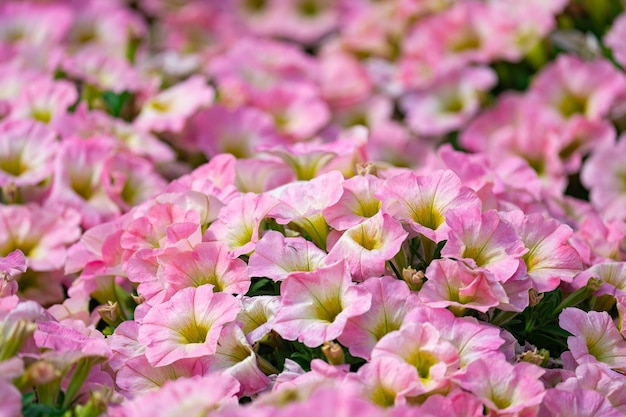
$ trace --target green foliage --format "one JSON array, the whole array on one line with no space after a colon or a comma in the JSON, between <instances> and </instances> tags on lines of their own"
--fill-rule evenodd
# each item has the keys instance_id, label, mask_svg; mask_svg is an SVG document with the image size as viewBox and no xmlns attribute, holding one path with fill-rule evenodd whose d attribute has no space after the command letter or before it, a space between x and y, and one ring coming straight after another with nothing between
<instances>
[{"instance_id":1,"label":"green foliage","mask_svg":"<svg viewBox=\"0 0 626 417\"><path fill-rule=\"evenodd\" d=\"M107 109L108 113L115 117L121 117L122 110L126 102L128 102L132 95L127 91L118 94L111 91L106 91L102 93L102 98Z\"/></svg>"},{"instance_id":2,"label":"green foliage","mask_svg":"<svg viewBox=\"0 0 626 417\"><path fill-rule=\"evenodd\" d=\"M523 346L525 341L541 349L545 349L549 351L552 357L557 357L567 349L567 337L571 335L566 331L559 327L558 320L560 312L558 308L562 300L562 291L558 289L544 294L542 299L537 305L528 307L522 312L503 325L504 328L513 334Z\"/></svg>"}]
</instances>

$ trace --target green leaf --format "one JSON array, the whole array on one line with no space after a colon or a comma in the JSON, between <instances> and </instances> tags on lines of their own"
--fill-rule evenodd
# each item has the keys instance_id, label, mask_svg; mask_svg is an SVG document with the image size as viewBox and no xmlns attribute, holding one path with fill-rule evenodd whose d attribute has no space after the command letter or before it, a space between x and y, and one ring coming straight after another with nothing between
<instances>
[{"instance_id":1,"label":"green leaf","mask_svg":"<svg viewBox=\"0 0 626 417\"><path fill-rule=\"evenodd\" d=\"M108 113L115 117L120 117L121 111L124 105L132 95L127 91L117 94L111 91L106 91L102 93L102 97L107 107Z\"/></svg>"}]
</instances>

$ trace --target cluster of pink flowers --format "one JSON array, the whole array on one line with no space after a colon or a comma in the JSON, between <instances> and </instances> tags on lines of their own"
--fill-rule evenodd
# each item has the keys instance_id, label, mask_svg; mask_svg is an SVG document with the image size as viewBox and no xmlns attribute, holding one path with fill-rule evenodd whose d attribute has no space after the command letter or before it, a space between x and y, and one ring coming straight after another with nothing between
<instances>
[{"instance_id":1,"label":"cluster of pink flowers","mask_svg":"<svg viewBox=\"0 0 626 417\"><path fill-rule=\"evenodd\" d=\"M210 0L52 0L8 1L0 7L0 416L42 415L107 416L371 416L613 417L626 415L626 141L622 134L626 112L626 13L617 17L600 40L612 53L613 62L590 43L547 59L548 37L557 29L557 16L567 16L568 0ZM498 94L504 69L535 64L528 89Z\"/></svg>"}]
</instances>

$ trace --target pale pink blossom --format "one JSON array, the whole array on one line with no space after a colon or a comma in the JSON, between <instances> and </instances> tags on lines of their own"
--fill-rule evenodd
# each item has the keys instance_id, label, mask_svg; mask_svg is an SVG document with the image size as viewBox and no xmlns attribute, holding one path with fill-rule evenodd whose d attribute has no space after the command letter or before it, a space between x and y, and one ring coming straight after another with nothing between
<instances>
[{"instance_id":1,"label":"pale pink blossom","mask_svg":"<svg viewBox=\"0 0 626 417\"><path fill-rule=\"evenodd\" d=\"M622 13L614 20L610 29L604 36L604 44L612 50L612 54L616 61L623 66L626 66L626 49L624 44L622 41L626 33L626 14Z\"/></svg>"},{"instance_id":2,"label":"pale pink blossom","mask_svg":"<svg viewBox=\"0 0 626 417\"><path fill-rule=\"evenodd\" d=\"M214 354L216 350L221 329L226 324L235 320L236 316L240 309L240 304L233 296L225 293L213 293L213 285L204 285L197 288L191 287L182 289L166 302L152 307L145 316L139 331L138 340L146 345L146 357L153 366L161 366L170 364L177 360L185 358L196 358Z\"/></svg>"},{"instance_id":3,"label":"pale pink blossom","mask_svg":"<svg viewBox=\"0 0 626 417\"><path fill-rule=\"evenodd\" d=\"M246 396L250 396L259 392L267 388L270 384L270 380L259 368L257 361L257 355L247 340L241 328L236 323L232 323L223 328L218 345L214 354L207 358L206 364L208 372L213 373L221 372L233 376L240 384L240 389L237 395Z\"/></svg>"},{"instance_id":4,"label":"pale pink blossom","mask_svg":"<svg viewBox=\"0 0 626 417\"><path fill-rule=\"evenodd\" d=\"M626 370L626 343L610 316L605 312L599 312L595 311L585 312L577 308L567 308L559 315L559 325L573 335L567 338L568 346L574 358L578 364L602 362L611 368L623 371Z\"/></svg>"},{"instance_id":5,"label":"pale pink blossom","mask_svg":"<svg viewBox=\"0 0 626 417\"><path fill-rule=\"evenodd\" d=\"M419 293L419 299L426 305L437 308L453 306L458 309L470 308L484 313L492 307L498 306L501 300L508 300L507 295L499 279L486 269L473 269L462 262L451 259L438 259L432 261L426 270L425 275L428 279L422 287Z\"/></svg>"},{"instance_id":6,"label":"pale pink blossom","mask_svg":"<svg viewBox=\"0 0 626 417\"><path fill-rule=\"evenodd\" d=\"M440 253L444 256L461 259L472 267L484 268L491 272L498 281L505 282L517 271L522 262L521 258L527 251L520 237L512 225L500 216L494 209L481 213L471 210L450 210L446 216L446 223L449 227L448 241Z\"/></svg>"},{"instance_id":7,"label":"pale pink blossom","mask_svg":"<svg viewBox=\"0 0 626 417\"><path fill-rule=\"evenodd\" d=\"M611 108L619 97L626 92L626 78L623 73L617 70L608 60L598 59L591 61L584 61L574 55L560 55L556 60L543 68L533 81L530 90L531 94L534 94L547 104L559 112L565 119L575 114L581 114L590 119L595 120L607 116Z\"/></svg>"},{"instance_id":8,"label":"pale pink blossom","mask_svg":"<svg viewBox=\"0 0 626 417\"><path fill-rule=\"evenodd\" d=\"M215 292L224 292L228 294L245 294L250 284L250 280L245 262L230 255L228 248L223 242L203 242L194 246L192 250L180 251L176 249L166 251L157 258L162 267L158 273L166 286L166 290L170 296L184 288L191 287L198 287L205 284L211 284Z\"/></svg>"},{"instance_id":9,"label":"pale pink blossom","mask_svg":"<svg viewBox=\"0 0 626 417\"><path fill-rule=\"evenodd\" d=\"M548 389L542 403L542 409L539 414L539 417L559 416L566 417L622 417L623 413L611 405L604 396L595 391L586 389L576 389L572 391L568 391L559 389Z\"/></svg>"},{"instance_id":10,"label":"pale pink blossom","mask_svg":"<svg viewBox=\"0 0 626 417\"><path fill-rule=\"evenodd\" d=\"M214 97L214 91L206 82L203 76L193 76L188 79L169 88L148 99L144 104L140 113L135 120L135 125L143 130L162 131L167 131L175 133L182 131L187 120L197 111L212 104Z\"/></svg>"},{"instance_id":11,"label":"pale pink blossom","mask_svg":"<svg viewBox=\"0 0 626 417\"><path fill-rule=\"evenodd\" d=\"M365 289L372 297L371 307L367 313L349 319L342 334L338 340L347 347L352 355L370 360L372 350L378 341L387 334L400 328L408 311L418 304L417 296L409 290L408 286L402 281L386 276L378 278L370 278L361 283L360 288Z\"/></svg>"},{"instance_id":12,"label":"pale pink blossom","mask_svg":"<svg viewBox=\"0 0 626 417\"><path fill-rule=\"evenodd\" d=\"M271 331L273 327L274 317L280 306L280 296L268 296L259 295L252 297L245 297L241 298L242 308L237 317L237 321L241 327L249 343L253 344L261 339Z\"/></svg>"},{"instance_id":13,"label":"pale pink blossom","mask_svg":"<svg viewBox=\"0 0 626 417\"><path fill-rule=\"evenodd\" d=\"M164 384L160 390L143 395L126 402L121 407L113 407L108 414L112 417L129 417L133 416L142 417L154 416L167 417L172 417L184 415L205 415L210 412L226 406L233 406L237 404L236 394L239 389L239 383L232 377L222 374L216 374L201 377L181 378Z\"/></svg>"},{"instance_id":14,"label":"pale pink blossom","mask_svg":"<svg viewBox=\"0 0 626 417\"><path fill-rule=\"evenodd\" d=\"M199 112L191 118L186 136L185 141L190 141L192 146L196 147L203 151L207 158L211 158L221 153L229 153L238 158L250 158L255 156L256 147L264 145L274 145L282 141L274 127L274 122L270 115L254 107L243 107L230 108L220 105L216 105Z\"/></svg>"},{"instance_id":15,"label":"pale pink blossom","mask_svg":"<svg viewBox=\"0 0 626 417\"><path fill-rule=\"evenodd\" d=\"M428 393L446 387L450 382L449 377L459 368L459 357L457 348L447 341L434 325L430 323L419 323L418 322L403 325L400 330L389 333L379 340L372 351L372 359L390 356L400 359L413 366L418 371L412 383L411 395L418 395Z\"/></svg>"},{"instance_id":16,"label":"pale pink blossom","mask_svg":"<svg viewBox=\"0 0 626 417\"><path fill-rule=\"evenodd\" d=\"M581 172L581 181L590 191L590 199L593 204L603 215L607 219L616 219L625 220L624 209L626 206L626 191L624 186L624 182L626 178L626 170L623 163L624 155L626 155L626 142L624 136L620 136L620 140L597 149L594 152L585 163Z\"/></svg>"},{"instance_id":17,"label":"pale pink blossom","mask_svg":"<svg viewBox=\"0 0 626 417\"><path fill-rule=\"evenodd\" d=\"M386 261L391 260L400 250L403 242L408 235L399 221L386 214L380 212L359 224L344 231L335 243L331 247L325 262L330 264L344 259L349 266L354 281L362 281L368 278L383 275L386 270Z\"/></svg>"},{"instance_id":18,"label":"pale pink blossom","mask_svg":"<svg viewBox=\"0 0 626 417\"><path fill-rule=\"evenodd\" d=\"M480 107L480 96L486 92L495 85L497 78L494 72L488 68L476 67L453 72L437 79L429 88L419 91L408 93L401 101L403 109L406 113L406 120L409 127L415 132L421 135L442 135L457 129L461 127L477 113Z\"/></svg>"},{"instance_id":19,"label":"pale pink blossom","mask_svg":"<svg viewBox=\"0 0 626 417\"><path fill-rule=\"evenodd\" d=\"M447 238L449 228L445 222L445 215L451 208L463 208L480 210L481 203L478 197L471 189L461 186L461 180L450 170L441 170L428 175L420 175L410 172L394 176L386 180L374 195L382 201L382 211L408 224L412 230L421 234L434 242L438 242Z\"/></svg>"},{"instance_id":20,"label":"pale pink blossom","mask_svg":"<svg viewBox=\"0 0 626 417\"><path fill-rule=\"evenodd\" d=\"M41 79L33 82L27 85L13 103L11 111L10 118L17 119L31 119L46 124L53 122L55 119L66 113L69 107L75 103L78 98L76 87L68 81L64 80L55 80Z\"/></svg>"},{"instance_id":21,"label":"pale pink blossom","mask_svg":"<svg viewBox=\"0 0 626 417\"><path fill-rule=\"evenodd\" d=\"M324 264L327 254L316 246L311 242L301 237L285 238L281 233L271 230L266 232L256 245L255 250L250 256L248 264L250 276L259 277L267 277L277 281L284 280L290 274L294 272L308 272L313 271Z\"/></svg>"},{"instance_id":22,"label":"pale pink blossom","mask_svg":"<svg viewBox=\"0 0 626 417\"><path fill-rule=\"evenodd\" d=\"M292 273L282 282L281 291L281 306L276 314L274 322L274 330L284 338L290 340L298 340L310 347L316 347L327 341L331 341L339 337L343 332L349 318L365 313L371 305L371 296L367 291L352 283L347 264L342 261L326 267L320 267L316 271Z\"/></svg>"},{"instance_id":23,"label":"pale pink blossom","mask_svg":"<svg viewBox=\"0 0 626 417\"><path fill-rule=\"evenodd\" d=\"M65 262L68 246L73 243L80 237L79 218L78 213L70 209L44 207L34 204L26 205L0 205L0 220L4 226L0 232L0 255L5 256L17 249L21 250L27 258L28 267L36 271L52 271L62 268Z\"/></svg>"},{"instance_id":24,"label":"pale pink blossom","mask_svg":"<svg viewBox=\"0 0 626 417\"><path fill-rule=\"evenodd\" d=\"M96 138L86 141L76 138L62 141L54 161L54 174L50 194L47 200L49 204L70 207L80 212L82 218L81 222L84 227L88 228L105 221L111 220L120 213L120 209L114 201L108 196L103 183L103 171L105 163L114 154L114 144L109 140Z\"/></svg>"},{"instance_id":25,"label":"pale pink blossom","mask_svg":"<svg viewBox=\"0 0 626 417\"><path fill-rule=\"evenodd\" d=\"M212 241L219 241L226 244L234 257L244 254L248 254L253 251L259 239L259 229L261 222L266 216L271 216L270 212L276 207L277 203L276 199L267 194L259 194L247 193L239 197L235 198L229 202L220 210L217 221L211 224L205 234L205 239Z\"/></svg>"},{"instance_id":26,"label":"pale pink blossom","mask_svg":"<svg viewBox=\"0 0 626 417\"><path fill-rule=\"evenodd\" d=\"M586 363L578 366L575 371L575 376L569 378L556 386L556 388L572 392L579 390L593 390L604 396L612 406L622 412L626 412L626 380L623 375L610 369L601 363Z\"/></svg>"},{"instance_id":27,"label":"pale pink blossom","mask_svg":"<svg viewBox=\"0 0 626 417\"><path fill-rule=\"evenodd\" d=\"M342 193L341 184L343 180L342 174L337 171L332 171L307 181L298 181L284 185L270 192L280 202L267 214L275 219L280 224L287 224L292 222L304 230L315 244L322 249L326 249L326 240L328 233L328 226L322 214L322 210L338 201Z\"/></svg>"},{"instance_id":28,"label":"pale pink blossom","mask_svg":"<svg viewBox=\"0 0 626 417\"><path fill-rule=\"evenodd\" d=\"M0 185L6 185L12 183L19 187L37 184L49 178L52 174L53 162L57 147L56 133L41 124L29 121L16 120L0 123Z\"/></svg>"},{"instance_id":29,"label":"pale pink blossom","mask_svg":"<svg viewBox=\"0 0 626 417\"><path fill-rule=\"evenodd\" d=\"M500 349L505 342L501 335L500 328L486 324L470 317L455 317L449 310L441 308L431 308L423 306L409 311L406 315L404 321L408 326L412 323L430 323L436 327L444 339L449 342L457 349L461 371L469 364L478 359L495 358L503 358L504 356Z\"/></svg>"},{"instance_id":30,"label":"pale pink blossom","mask_svg":"<svg viewBox=\"0 0 626 417\"><path fill-rule=\"evenodd\" d=\"M336 203L324 209L322 213L328 224L336 230L344 230L357 225L372 217L379 212L381 205L381 201L373 195L383 182L380 178L368 174L363 176L359 175L346 179L342 185L344 190L342 195Z\"/></svg>"},{"instance_id":31,"label":"pale pink blossom","mask_svg":"<svg viewBox=\"0 0 626 417\"><path fill-rule=\"evenodd\" d=\"M416 368L410 364L394 356L389 355L376 357L361 367L355 375L350 375L353 379L358 381L363 384L364 396L377 405L384 407L389 407L406 403L406 397L410 396L417 392L416 387L416 381L420 379Z\"/></svg>"},{"instance_id":32,"label":"pale pink blossom","mask_svg":"<svg viewBox=\"0 0 626 417\"><path fill-rule=\"evenodd\" d=\"M525 415L532 416L536 414L545 394L545 389L539 378L545 371L540 367L524 362L513 365L503 359L487 361L482 358L469 364L464 374L457 375L455 378L462 388L472 393L481 400L484 404L494 415L499 416Z\"/></svg>"},{"instance_id":33,"label":"pale pink blossom","mask_svg":"<svg viewBox=\"0 0 626 417\"><path fill-rule=\"evenodd\" d=\"M575 274L582 270L582 263L577 252L568 242L573 232L570 227L553 219L549 219L539 214L531 214L525 215L519 211L513 211L506 214L505 218L513 225L528 251L522 255L529 276L533 283L533 287L539 292L547 292L556 289L561 282L571 282Z\"/></svg>"}]
</instances>

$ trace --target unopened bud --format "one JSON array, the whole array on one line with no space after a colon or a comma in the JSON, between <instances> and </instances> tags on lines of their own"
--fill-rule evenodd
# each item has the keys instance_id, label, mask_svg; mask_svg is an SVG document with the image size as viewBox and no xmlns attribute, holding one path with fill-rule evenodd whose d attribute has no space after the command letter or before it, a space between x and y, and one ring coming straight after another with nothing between
<instances>
[{"instance_id":1,"label":"unopened bud","mask_svg":"<svg viewBox=\"0 0 626 417\"><path fill-rule=\"evenodd\" d=\"M540 366L545 366L547 363L550 357L549 351L545 349L540 349L538 352L536 348L533 350L529 350L524 352L518 357L518 361L531 363Z\"/></svg>"},{"instance_id":2,"label":"unopened bud","mask_svg":"<svg viewBox=\"0 0 626 417\"><path fill-rule=\"evenodd\" d=\"M411 267L403 268L402 274L403 280L408 284L409 288L413 291L419 291L423 285L425 277L424 272L420 270L418 271Z\"/></svg>"},{"instance_id":3,"label":"unopened bud","mask_svg":"<svg viewBox=\"0 0 626 417\"><path fill-rule=\"evenodd\" d=\"M367 175L377 175L377 166L372 162L364 162L356 165L357 174L362 176Z\"/></svg>"},{"instance_id":4,"label":"unopened bud","mask_svg":"<svg viewBox=\"0 0 626 417\"><path fill-rule=\"evenodd\" d=\"M131 294L131 296L136 305L139 305L145 302L145 297L142 295L135 295Z\"/></svg>"},{"instance_id":5,"label":"unopened bud","mask_svg":"<svg viewBox=\"0 0 626 417\"><path fill-rule=\"evenodd\" d=\"M539 304L544 297L544 293L538 293L536 289L532 288L529 291L529 307L533 307Z\"/></svg>"},{"instance_id":6,"label":"unopened bud","mask_svg":"<svg viewBox=\"0 0 626 417\"><path fill-rule=\"evenodd\" d=\"M106 323L110 325L115 326L119 325L122 321L119 306L117 302L113 302L109 301L106 305L99 307L98 312L100 316Z\"/></svg>"},{"instance_id":7,"label":"unopened bud","mask_svg":"<svg viewBox=\"0 0 626 417\"><path fill-rule=\"evenodd\" d=\"M342 347L338 344L332 341L326 341L323 345L321 349L323 354L331 365L340 365L345 363L345 359L344 354Z\"/></svg>"},{"instance_id":8,"label":"unopened bud","mask_svg":"<svg viewBox=\"0 0 626 417\"><path fill-rule=\"evenodd\" d=\"M26 375L29 382L33 385L43 385L48 383L62 376L60 372L50 363L43 360L40 360L35 362L27 368Z\"/></svg>"}]
</instances>

